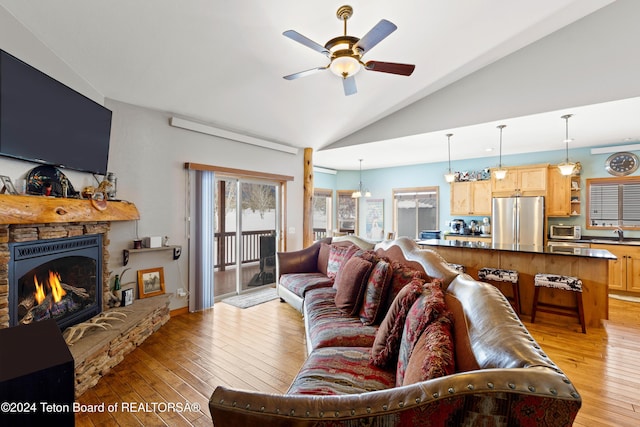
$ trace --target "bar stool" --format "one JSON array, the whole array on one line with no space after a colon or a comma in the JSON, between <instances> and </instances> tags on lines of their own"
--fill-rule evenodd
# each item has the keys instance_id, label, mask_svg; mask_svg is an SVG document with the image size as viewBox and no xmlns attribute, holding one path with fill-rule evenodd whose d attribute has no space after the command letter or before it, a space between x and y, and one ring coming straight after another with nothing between
<instances>
[{"instance_id":1,"label":"bar stool","mask_svg":"<svg viewBox=\"0 0 640 427\"><path fill-rule=\"evenodd\" d=\"M465 273L466 270L464 265L453 263L449 263L449 266L456 270L460 273Z\"/></svg>"},{"instance_id":2,"label":"bar stool","mask_svg":"<svg viewBox=\"0 0 640 427\"><path fill-rule=\"evenodd\" d=\"M584 314L582 295L582 281L576 277L551 274L539 273L535 275L534 284L535 288L531 318L531 323L535 323L535 317L537 311L578 318L582 329L582 333L586 333L586 326ZM548 303L538 302L539 292L542 287L552 288L561 291L566 291L573 292L576 297L576 307L569 307Z\"/></svg>"},{"instance_id":3,"label":"bar stool","mask_svg":"<svg viewBox=\"0 0 640 427\"><path fill-rule=\"evenodd\" d=\"M520 315L519 279L519 275L517 271L497 268L485 267L478 270L478 276L479 280L489 283L499 288L498 283L512 283L512 295L510 296L505 295L510 302L517 314Z\"/></svg>"}]
</instances>

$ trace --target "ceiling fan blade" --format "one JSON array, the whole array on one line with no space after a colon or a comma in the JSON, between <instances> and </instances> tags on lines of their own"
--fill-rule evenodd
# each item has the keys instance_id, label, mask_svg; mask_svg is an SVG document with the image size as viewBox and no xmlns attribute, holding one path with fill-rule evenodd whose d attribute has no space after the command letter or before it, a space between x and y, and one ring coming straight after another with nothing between
<instances>
[{"instance_id":1,"label":"ceiling fan blade","mask_svg":"<svg viewBox=\"0 0 640 427\"><path fill-rule=\"evenodd\" d=\"M288 30L284 32L283 31L283 35L310 48L316 51L325 55L326 56L330 56L330 51L321 45L306 37L299 33L294 30Z\"/></svg>"},{"instance_id":2,"label":"ceiling fan blade","mask_svg":"<svg viewBox=\"0 0 640 427\"><path fill-rule=\"evenodd\" d=\"M316 68L315 68L299 72L289 75L282 77L287 80L292 80L312 74L316 73L316 72L325 70L329 67L318 67Z\"/></svg>"},{"instance_id":3,"label":"ceiling fan blade","mask_svg":"<svg viewBox=\"0 0 640 427\"><path fill-rule=\"evenodd\" d=\"M353 95L353 94L357 93L357 89L355 79L355 77L353 76L347 78L343 78L343 85L345 96Z\"/></svg>"},{"instance_id":4,"label":"ceiling fan blade","mask_svg":"<svg viewBox=\"0 0 640 427\"><path fill-rule=\"evenodd\" d=\"M366 53L376 45L397 29L397 26L389 21L384 19L383 19L377 24L355 44L354 49L358 48Z\"/></svg>"},{"instance_id":5,"label":"ceiling fan blade","mask_svg":"<svg viewBox=\"0 0 640 427\"><path fill-rule=\"evenodd\" d=\"M411 64L406 64L386 62L376 61L368 61L365 65L366 70L388 73L407 76L411 75L415 68L415 65Z\"/></svg>"}]
</instances>

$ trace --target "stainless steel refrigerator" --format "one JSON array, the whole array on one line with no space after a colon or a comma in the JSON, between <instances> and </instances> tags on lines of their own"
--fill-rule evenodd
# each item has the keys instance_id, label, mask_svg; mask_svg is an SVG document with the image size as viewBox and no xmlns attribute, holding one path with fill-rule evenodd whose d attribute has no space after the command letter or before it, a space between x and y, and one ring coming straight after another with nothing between
<instances>
[{"instance_id":1,"label":"stainless steel refrigerator","mask_svg":"<svg viewBox=\"0 0 640 427\"><path fill-rule=\"evenodd\" d=\"M544 197L540 196L533 197L499 197L493 198L492 205L492 244L498 244L528 246L538 246L542 247L544 242Z\"/></svg>"}]
</instances>

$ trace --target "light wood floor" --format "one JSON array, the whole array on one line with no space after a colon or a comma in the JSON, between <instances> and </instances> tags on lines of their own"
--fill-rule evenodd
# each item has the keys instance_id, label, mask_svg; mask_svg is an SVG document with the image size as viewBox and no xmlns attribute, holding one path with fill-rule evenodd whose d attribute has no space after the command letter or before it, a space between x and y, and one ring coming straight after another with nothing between
<instances>
[{"instance_id":1,"label":"light wood floor","mask_svg":"<svg viewBox=\"0 0 640 427\"><path fill-rule=\"evenodd\" d=\"M76 426L212 426L207 404L214 387L222 384L234 387L280 393L285 391L305 359L304 327L299 313L286 304L274 301L243 310L218 302L213 309L200 313L176 316L129 355L94 387L79 397L78 403L90 405L130 402L154 405L161 410L156 412L127 411L81 413L76 416ZM524 323L547 353L571 379L583 397L583 405L576 420L575 426L640 426L640 304L610 299L610 318L602 329L589 329L586 335L580 333L578 324L567 324L571 319L544 317L542 312L536 324ZM162 405L186 402L199 405L200 411L167 412Z\"/></svg>"}]
</instances>

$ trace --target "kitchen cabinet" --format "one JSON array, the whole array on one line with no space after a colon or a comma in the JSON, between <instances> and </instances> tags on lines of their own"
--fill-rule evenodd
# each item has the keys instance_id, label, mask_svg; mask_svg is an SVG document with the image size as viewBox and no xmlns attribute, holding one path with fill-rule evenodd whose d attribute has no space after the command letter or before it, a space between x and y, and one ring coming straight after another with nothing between
<instances>
[{"instance_id":1,"label":"kitchen cabinet","mask_svg":"<svg viewBox=\"0 0 640 427\"><path fill-rule=\"evenodd\" d=\"M488 180L484 181L453 182L450 187L451 215L491 215L491 182Z\"/></svg>"},{"instance_id":2,"label":"kitchen cabinet","mask_svg":"<svg viewBox=\"0 0 640 427\"><path fill-rule=\"evenodd\" d=\"M513 196L517 194L523 196L545 196L547 188L548 165L540 166L515 167L507 168L507 174L504 180L497 180L492 175L491 184L493 196Z\"/></svg>"},{"instance_id":3,"label":"kitchen cabinet","mask_svg":"<svg viewBox=\"0 0 640 427\"><path fill-rule=\"evenodd\" d=\"M623 245L591 244L591 248L596 249L606 249L617 257L617 260L609 260L609 277L608 284L610 290L615 291L631 292L640 293L640 247L635 246Z\"/></svg>"},{"instance_id":4,"label":"kitchen cabinet","mask_svg":"<svg viewBox=\"0 0 640 427\"><path fill-rule=\"evenodd\" d=\"M563 217L580 215L581 210L580 197L580 175L563 176L557 166L549 166L548 175L548 181L546 201L546 211L548 216Z\"/></svg>"}]
</instances>

